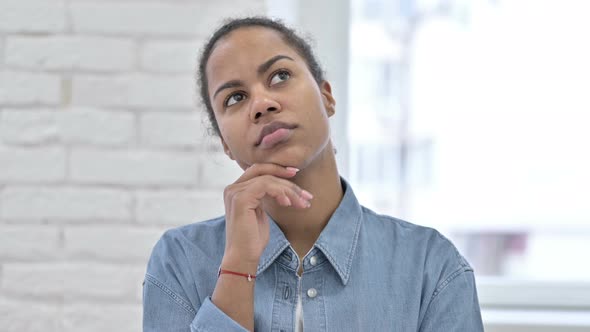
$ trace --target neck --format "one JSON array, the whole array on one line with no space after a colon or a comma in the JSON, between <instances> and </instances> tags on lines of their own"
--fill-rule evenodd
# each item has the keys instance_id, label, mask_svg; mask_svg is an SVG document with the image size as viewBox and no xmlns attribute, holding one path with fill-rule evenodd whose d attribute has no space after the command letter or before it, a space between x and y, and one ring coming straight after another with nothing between
<instances>
[{"instance_id":1,"label":"neck","mask_svg":"<svg viewBox=\"0 0 590 332\"><path fill-rule=\"evenodd\" d=\"M282 207L270 200L264 201L264 207L266 211L277 223L294 249L301 258L310 250L341 201L343 192L332 147L329 143L324 152L314 162L303 169L291 180L301 188L310 192L314 197L311 202L311 207L306 209L297 209L289 207Z\"/></svg>"}]
</instances>

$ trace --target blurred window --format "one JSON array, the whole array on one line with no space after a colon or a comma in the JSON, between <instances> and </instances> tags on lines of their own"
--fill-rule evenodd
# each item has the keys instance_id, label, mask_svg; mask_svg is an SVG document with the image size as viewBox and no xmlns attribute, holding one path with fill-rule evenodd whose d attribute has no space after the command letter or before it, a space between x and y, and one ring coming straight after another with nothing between
<instances>
[{"instance_id":1,"label":"blurred window","mask_svg":"<svg viewBox=\"0 0 590 332\"><path fill-rule=\"evenodd\" d=\"M420 224L435 227L451 238L474 266L479 279L486 277L567 282L580 281L590 282L590 267L587 256L590 251L590 46L588 40L590 3L585 1L414 0L353 0L351 4L351 57L349 91L350 180L364 203L370 207Z\"/></svg>"}]
</instances>

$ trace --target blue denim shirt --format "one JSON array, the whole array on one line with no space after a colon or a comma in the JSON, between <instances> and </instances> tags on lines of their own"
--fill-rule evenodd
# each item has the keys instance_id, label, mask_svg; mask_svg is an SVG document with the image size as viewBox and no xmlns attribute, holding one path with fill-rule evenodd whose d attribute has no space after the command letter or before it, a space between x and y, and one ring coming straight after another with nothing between
<instances>
[{"instance_id":1,"label":"blue denim shirt","mask_svg":"<svg viewBox=\"0 0 590 332\"><path fill-rule=\"evenodd\" d=\"M313 247L303 260L303 275L298 277L299 258L280 229L271 218L270 240L261 257L257 271L255 290L255 330L260 331L293 331L295 326L295 313L298 294L302 297L304 331L464 331L475 332L483 330L474 277L473 270L449 240L433 229L419 226L394 218L377 214L359 204L350 186L343 179L344 197ZM224 252L225 230L224 216L167 231L155 246L147 268L143 292L144 317L143 331L246 331L213 304L211 298L216 282L218 269Z\"/></svg>"}]
</instances>

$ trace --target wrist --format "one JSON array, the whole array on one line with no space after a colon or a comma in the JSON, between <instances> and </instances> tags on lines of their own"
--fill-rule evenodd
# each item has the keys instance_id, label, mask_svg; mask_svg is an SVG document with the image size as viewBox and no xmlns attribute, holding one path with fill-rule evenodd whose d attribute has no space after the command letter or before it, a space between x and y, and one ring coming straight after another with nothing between
<instances>
[{"instance_id":1,"label":"wrist","mask_svg":"<svg viewBox=\"0 0 590 332\"><path fill-rule=\"evenodd\" d=\"M257 271L258 265L259 260L245 259L238 256L230 255L225 254L223 258L221 263L220 268L238 272L250 274L255 275Z\"/></svg>"}]
</instances>

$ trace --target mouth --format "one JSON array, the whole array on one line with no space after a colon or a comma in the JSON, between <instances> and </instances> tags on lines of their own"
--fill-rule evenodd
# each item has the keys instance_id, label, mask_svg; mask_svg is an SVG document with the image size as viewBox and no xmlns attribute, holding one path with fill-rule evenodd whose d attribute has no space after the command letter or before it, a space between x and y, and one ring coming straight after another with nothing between
<instances>
[{"instance_id":1,"label":"mouth","mask_svg":"<svg viewBox=\"0 0 590 332\"><path fill-rule=\"evenodd\" d=\"M269 148L283 141L289 137L292 130L296 128L297 126L293 124L290 124L278 121L275 121L263 127L257 140L254 146L260 146L264 148Z\"/></svg>"}]
</instances>

